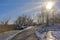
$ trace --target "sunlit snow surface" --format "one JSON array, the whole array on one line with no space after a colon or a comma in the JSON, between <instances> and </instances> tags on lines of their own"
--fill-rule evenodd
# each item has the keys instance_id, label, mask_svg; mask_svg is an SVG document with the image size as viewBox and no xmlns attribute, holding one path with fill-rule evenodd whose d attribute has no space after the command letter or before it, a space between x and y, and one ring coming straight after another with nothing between
<instances>
[{"instance_id":1,"label":"sunlit snow surface","mask_svg":"<svg viewBox=\"0 0 60 40\"><path fill-rule=\"evenodd\" d=\"M60 40L60 31L49 31L46 33L47 32L41 33L37 31L36 30L36 34L39 39L40 40Z\"/></svg>"},{"instance_id":2,"label":"sunlit snow surface","mask_svg":"<svg viewBox=\"0 0 60 40\"><path fill-rule=\"evenodd\" d=\"M37 28L37 30L35 32L37 37L38 37L39 40L60 40L60 25L50 25L50 27L48 27L46 29L48 29L48 31L45 31L45 29L44 28L45 28L45 24L44 27L43 27L43 25ZM43 28L42 27L43 27ZM43 31L43 32L42 32Z\"/></svg>"}]
</instances>

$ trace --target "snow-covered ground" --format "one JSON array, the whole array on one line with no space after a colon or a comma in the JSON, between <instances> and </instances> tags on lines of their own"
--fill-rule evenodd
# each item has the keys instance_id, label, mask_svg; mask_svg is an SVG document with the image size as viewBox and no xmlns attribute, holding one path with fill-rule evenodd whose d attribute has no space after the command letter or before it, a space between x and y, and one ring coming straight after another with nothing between
<instances>
[{"instance_id":1,"label":"snow-covered ground","mask_svg":"<svg viewBox=\"0 0 60 40\"><path fill-rule=\"evenodd\" d=\"M54 24L56 25L50 25L47 27L44 25L40 25L42 26L37 27L35 32L37 37L40 39L38 40L60 40L60 25L58 24ZM46 32L46 30L47 30L47 31Z\"/></svg>"},{"instance_id":2,"label":"snow-covered ground","mask_svg":"<svg viewBox=\"0 0 60 40\"><path fill-rule=\"evenodd\" d=\"M39 39L40 40L60 40L60 31L49 31L46 33L47 32L41 33L37 31L35 32L37 36Z\"/></svg>"}]
</instances>

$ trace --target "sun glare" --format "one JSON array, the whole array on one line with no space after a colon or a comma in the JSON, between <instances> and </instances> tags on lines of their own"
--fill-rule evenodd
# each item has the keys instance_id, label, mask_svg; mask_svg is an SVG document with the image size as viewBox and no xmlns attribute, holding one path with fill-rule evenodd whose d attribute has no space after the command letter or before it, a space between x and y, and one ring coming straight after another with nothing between
<instances>
[{"instance_id":1,"label":"sun glare","mask_svg":"<svg viewBox=\"0 0 60 40\"><path fill-rule=\"evenodd\" d=\"M47 2L46 6L46 10L47 8L48 10L52 9L52 8L54 4L54 2Z\"/></svg>"}]
</instances>

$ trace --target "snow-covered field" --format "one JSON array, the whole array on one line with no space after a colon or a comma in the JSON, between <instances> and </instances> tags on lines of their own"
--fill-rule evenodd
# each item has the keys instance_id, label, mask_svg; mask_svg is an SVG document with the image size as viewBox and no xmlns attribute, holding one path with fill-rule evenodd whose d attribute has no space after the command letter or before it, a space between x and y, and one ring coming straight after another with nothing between
<instances>
[{"instance_id":1,"label":"snow-covered field","mask_svg":"<svg viewBox=\"0 0 60 40\"><path fill-rule=\"evenodd\" d=\"M54 24L56 25L50 25L47 27L44 25L42 25L37 28L36 29L35 34L36 32L36 36L40 39L38 40L60 40L60 25L58 24ZM48 31L45 31L46 30Z\"/></svg>"},{"instance_id":2,"label":"snow-covered field","mask_svg":"<svg viewBox=\"0 0 60 40\"><path fill-rule=\"evenodd\" d=\"M60 31L49 31L46 33L47 32L41 33L37 31L35 32L37 36L39 39L40 40L60 40Z\"/></svg>"}]
</instances>

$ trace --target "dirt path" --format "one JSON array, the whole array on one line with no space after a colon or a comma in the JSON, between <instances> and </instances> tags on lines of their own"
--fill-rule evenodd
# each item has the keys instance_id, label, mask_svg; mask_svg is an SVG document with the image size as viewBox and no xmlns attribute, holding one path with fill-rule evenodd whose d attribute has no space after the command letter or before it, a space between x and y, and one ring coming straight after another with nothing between
<instances>
[{"instance_id":1,"label":"dirt path","mask_svg":"<svg viewBox=\"0 0 60 40\"><path fill-rule=\"evenodd\" d=\"M38 39L35 34L34 31L33 27L32 29L26 30L22 32L15 36L12 40L37 40Z\"/></svg>"}]
</instances>

